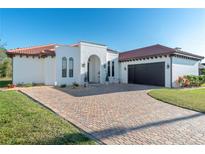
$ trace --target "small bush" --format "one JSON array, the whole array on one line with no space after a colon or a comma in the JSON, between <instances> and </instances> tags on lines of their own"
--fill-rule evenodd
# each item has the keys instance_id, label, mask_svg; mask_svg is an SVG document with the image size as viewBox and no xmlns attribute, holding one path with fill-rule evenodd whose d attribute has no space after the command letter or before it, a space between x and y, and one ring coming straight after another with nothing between
<instances>
[{"instance_id":1,"label":"small bush","mask_svg":"<svg viewBox=\"0 0 205 154\"><path fill-rule=\"evenodd\" d=\"M203 75L197 76L191 75L187 75L189 76L185 76L190 82L191 86L201 86L204 82L205 84L205 76Z\"/></svg>"},{"instance_id":2,"label":"small bush","mask_svg":"<svg viewBox=\"0 0 205 154\"><path fill-rule=\"evenodd\" d=\"M60 86L61 88L65 88L66 86L66 84L61 84Z\"/></svg>"},{"instance_id":3,"label":"small bush","mask_svg":"<svg viewBox=\"0 0 205 154\"><path fill-rule=\"evenodd\" d=\"M78 83L74 82L72 85L72 88L76 88L80 86Z\"/></svg>"},{"instance_id":4,"label":"small bush","mask_svg":"<svg viewBox=\"0 0 205 154\"><path fill-rule=\"evenodd\" d=\"M190 86L190 82L187 78L183 77L179 77L177 81L177 83L178 83L180 87L189 87Z\"/></svg>"},{"instance_id":5,"label":"small bush","mask_svg":"<svg viewBox=\"0 0 205 154\"><path fill-rule=\"evenodd\" d=\"M196 76L194 75L186 75L188 76L179 77L177 81L177 83L178 83L180 87L198 87L205 83L205 75Z\"/></svg>"},{"instance_id":6,"label":"small bush","mask_svg":"<svg viewBox=\"0 0 205 154\"><path fill-rule=\"evenodd\" d=\"M205 75L205 68L201 70L201 74L204 75Z\"/></svg>"},{"instance_id":7,"label":"small bush","mask_svg":"<svg viewBox=\"0 0 205 154\"><path fill-rule=\"evenodd\" d=\"M10 88L15 88L17 86L13 84L8 84L7 87Z\"/></svg>"},{"instance_id":8,"label":"small bush","mask_svg":"<svg viewBox=\"0 0 205 154\"><path fill-rule=\"evenodd\" d=\"M79 84L75 82L73 84L74 87L79 87Z\"/></svg>"}]
</instances>

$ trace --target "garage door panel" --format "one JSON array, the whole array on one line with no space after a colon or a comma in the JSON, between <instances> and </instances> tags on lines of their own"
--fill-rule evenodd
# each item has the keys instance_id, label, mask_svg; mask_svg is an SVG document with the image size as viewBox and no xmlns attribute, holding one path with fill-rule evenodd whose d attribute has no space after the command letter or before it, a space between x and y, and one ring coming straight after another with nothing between
<instances>
[{"instance_id":1,"label":"garage door panel","mask_svg":"<svg viewBox=\"0 0 205 154\"><path fill-rule=\"evenodd\" d=\"M129 65L128 68L129 75L128 78L128 82L130 83L134 83L134 76L133 65Z\"/></svg>"},{"instance_id":2,"label":"garage door panel","mask_svg":"<svg viewBox=\"0 0 205 154\"><path fill-rule=\"evenodd\" d=\"M158 63L141 64L129 65L128 66L128 83L145 84L161 86L164 86L165 84L165 64L164 62L160 62Z\"/></svg>"}]
</instances>

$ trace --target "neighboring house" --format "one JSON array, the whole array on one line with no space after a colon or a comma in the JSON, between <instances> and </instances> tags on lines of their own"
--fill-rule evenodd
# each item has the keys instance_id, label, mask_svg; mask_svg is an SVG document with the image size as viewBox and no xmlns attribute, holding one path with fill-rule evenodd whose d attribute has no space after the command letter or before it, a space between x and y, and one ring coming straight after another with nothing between
<instances>
[{"instance_id":1,"label":"neighboring house","mask_svg":"<svg viewBox=\"0 0 205 154\"><path fill-rule=\"evenodd\" d=\"M71 84L75 82L83 85L86 77L90 83L105 83L107 74L109 78L109 82L114 83L131 83L155 85L168 87L177 86L176 81L179 76L188 75L199 75L199 71L198 66L203 57L160 45L155 45L120 53L110 49L105 45L89 42L82 41L77 44L71 45L60 45L54 44L42 46L38 46L29 48L22 48L10 50L6 53L13 59L13 84L24 83L43 83L47 85L52 85Z\"/></svg>"}]
</instances>

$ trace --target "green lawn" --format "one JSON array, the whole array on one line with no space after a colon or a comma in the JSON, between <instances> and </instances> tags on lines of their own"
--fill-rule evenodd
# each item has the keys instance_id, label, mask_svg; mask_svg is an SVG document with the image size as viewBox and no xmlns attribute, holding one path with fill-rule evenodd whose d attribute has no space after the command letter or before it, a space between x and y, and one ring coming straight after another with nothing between
<instances>
[{"instance_id":1,"label":"green lawn","mask_svg":"<svg viewBox=\"0 0 205 154\"><path fill-rule=\"evenodd\" d=\"M5 87L7 87L7 85L12 83L11 79L4 78L0 78L0 88Z\"/></svg>"},{"instance_id":2,"label":"green lawn","mask_svg":"<svg viewBox=\"0 0 205 154\"><path fill-rule=\"evenodd\" d=\"M153 97L157 99L165 102L168 103L178 106L186 108L197 111L204 112L205 112L205 88L200 88L202 89L165 89L151 90L148 94Z\"/></svg>"},{"instance_id":3,"label":"green lawn","mask_svg":"<svg viewBox=\"0 0 205 154\"><path fill-rule=\"evenodd\" d=\"M19 92L15 91L9 91L5 92L0 92L0 144L96 144L96 142L92 140L87 137L75 127L52 112L38 104Z\"/></svg>"}]
</instances>

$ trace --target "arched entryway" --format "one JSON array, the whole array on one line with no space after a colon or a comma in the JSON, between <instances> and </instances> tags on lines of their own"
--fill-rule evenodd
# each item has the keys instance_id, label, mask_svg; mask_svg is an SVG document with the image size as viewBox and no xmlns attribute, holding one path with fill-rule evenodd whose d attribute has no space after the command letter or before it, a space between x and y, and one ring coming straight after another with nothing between
<instances>
[{"instance_id":1,"label":"arched entryway","mask_svg":"<svg viewBox=\"0 0 205 154\"><path fill-rule=\"evenodd\" d=\"M88 82L91 83L100 83L100 61L99 57L95 55L91 55L88 60L87 68Z\"/></svg>"}]
</instances>

